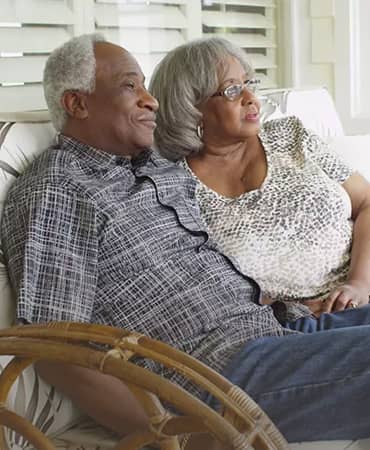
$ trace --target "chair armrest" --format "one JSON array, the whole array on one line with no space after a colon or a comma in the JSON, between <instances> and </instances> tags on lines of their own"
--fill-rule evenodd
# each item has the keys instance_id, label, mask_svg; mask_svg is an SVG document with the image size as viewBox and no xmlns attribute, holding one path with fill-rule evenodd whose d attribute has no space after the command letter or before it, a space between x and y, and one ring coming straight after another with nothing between
<instances>
[{"instance_id":1,"label":"chair armrest","mask_svg":"<svg viewBox=\"0 0 370 450\"><path fill-rule=\"evenodd\" d=\"M145 409L150 419L150 429L140 435L130 436L117 445L115 449L135 448L152 443L159 445L166 443L166 448L178 448L180 436L193 433L208 432L225 445L236 449L257 448L263 450L274 449L279 450L288 449L286 441L267 416L250 397L217 373L192 357L165 344L140 334L122 329L100 325L65 322L54 322L42 325L27 325L0 330L0 354L10 354L16 357L4 371L0 377L0 402L4 404L11 385L19 373L29 364L40 359L79 365L117 377L127 384L132 390ZM204 403L177 385L144 368L138 366L131 360L134 355L150 359L176 371L217 398L222 406L220 413L210 408ZM49 449L51 444L42 438L33 426L27 427L23 421L19 426L13 416L6 421L7 426L18 428L36 448ZM174 407L182 415L174 415L165 410L159 399ZM168 447L170 440L174 447ZM6 411L9 418L11 413Z\"/></svg>"}]
</instances>

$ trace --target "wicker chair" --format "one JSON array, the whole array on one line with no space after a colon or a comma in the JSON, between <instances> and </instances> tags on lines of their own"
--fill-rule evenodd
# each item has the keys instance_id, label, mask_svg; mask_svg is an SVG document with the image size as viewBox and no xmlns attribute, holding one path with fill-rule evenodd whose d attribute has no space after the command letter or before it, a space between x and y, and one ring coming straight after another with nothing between
<instances>
[{"instance_id":1,"label":"wicker chair","mask_svg":"<svg viewBox=\"0 0 370 450\"><path fill-rule=\"evenodd\" d=\"M38 450L51 450L55 448L50 440L33 425L6 406L7 396L12 385L21 371L39 359L75 364L115 376L125 382L130 388L144 408L150 419L150 426L148 432L134 433L124 438L113 448L117 450L130 450L139 449L146 445L153 444L164 450L178 450L187 448L186 443L190 434L209 432L229 449L283 450L289 448L286 441L267 416L248 395L206 366L195 359L160 342L136 333L107 326L66 322L55 322L45 325L27 325L0 330L0 354L15 355L0 376L0 424L15 430L26 438ZM223 407L217 412L176 385L145 369L134 364L130 359L135 355L148 358L178 372L217 398ZM0 449L8 449L4 433L0 432ZM178 414L171 413L162 405L161 400L175 408Z\"/></svg>"}]
</instances>

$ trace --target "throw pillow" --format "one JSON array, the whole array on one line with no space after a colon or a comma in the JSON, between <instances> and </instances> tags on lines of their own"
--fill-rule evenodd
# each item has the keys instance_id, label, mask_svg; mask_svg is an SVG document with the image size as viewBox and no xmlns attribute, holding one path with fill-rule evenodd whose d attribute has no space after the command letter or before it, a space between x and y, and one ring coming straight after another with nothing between
<instances>
[{"instance_id":1,"label":"throw pillow","mask_svg":"<svg viewBox=\"0 0 370 450\"><path fill-rule=\"evenodd\" d=\"M328 140L329 147L335 151L339 155L354 169L361 173L366 178L370 181L370 133L365 135L341 136L333 137Z\"/></svg>"}]
</instances>

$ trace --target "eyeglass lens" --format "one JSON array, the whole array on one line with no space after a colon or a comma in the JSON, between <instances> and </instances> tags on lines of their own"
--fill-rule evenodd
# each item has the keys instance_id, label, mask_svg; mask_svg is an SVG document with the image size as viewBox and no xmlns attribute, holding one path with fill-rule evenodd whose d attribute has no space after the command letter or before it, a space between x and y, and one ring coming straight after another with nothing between
<instances>
[{"instance_id":1,"label":"eyeglass lens","mask_svg":"<svg viewBox=\"0 0 370 450\"><path fill-rule=\"evenodd\" d=\"M242 84L238 84L232 85L228 87L224 90L224 95L231 100L233 100L240 96L243 90L243 89L247 89L251 92L254 93L257 91L259 80L253 79L249 80Z\"/></svg>"}]
</instances>

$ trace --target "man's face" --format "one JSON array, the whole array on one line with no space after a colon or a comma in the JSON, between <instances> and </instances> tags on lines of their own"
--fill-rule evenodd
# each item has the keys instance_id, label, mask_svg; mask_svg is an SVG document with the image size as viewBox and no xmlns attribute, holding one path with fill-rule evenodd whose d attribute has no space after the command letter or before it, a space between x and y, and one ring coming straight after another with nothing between
<instances>
[{"instance_id":1,"label":"man's face","mask_svg":"<svg viewBox=\"0 0 370 450\"><path fill-rule=\"evenodd\" d=\"M158 108L158 103L147 91L144 85L144 77L138 64L131 54L122 48L113 44L105 42L100 42L95 45L96 67L96 87L94 92L87 96L88 118L89 133L93 134L95 146L105 151L126 156L134 156L138 154L144 149L150 147L153 142L153 133L155 126L155 113Z\"/></svg>"}]
</instances>

